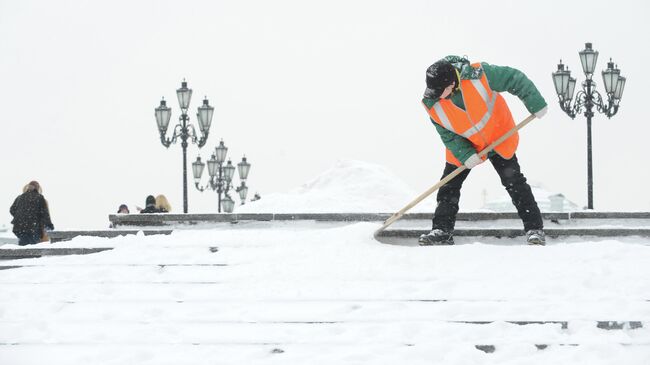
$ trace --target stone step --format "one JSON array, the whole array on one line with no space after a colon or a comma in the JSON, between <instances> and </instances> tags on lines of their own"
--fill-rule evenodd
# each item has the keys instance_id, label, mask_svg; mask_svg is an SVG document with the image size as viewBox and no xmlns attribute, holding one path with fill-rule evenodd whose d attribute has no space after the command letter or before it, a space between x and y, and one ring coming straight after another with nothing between
<instances>
[{"instance_id":1,"label":"stone step","mask_svg":"<svg viewBox=\"0 0 650 365\"><path fill-rule=\"evenodd\" d=\"M557 343L555 344L533 344L539 350L545 350L550 347L578 347L582 345L578 343ZM476 349L489 354L493 353L499 349L510 347L506 345L474 345ZM619 343L615 345L630 347L629 346L641 347L643 348L650 347L650 344L643 343L643 344Z\"/></svg>"},{"instance_id":2,"label":"stone step","mask_svg":"<svg viewBox=\"0 0 650 365\"><path fill-rule=\"evenodd\" d=\"M650 228L553 228L545 230L546 235L550 237L573 236L616 237L638 236L643 237L650 237ZM483 237L512 238L526 235L522 229L511 229L505 228L491 229L479 228L475 229L469 228L463 228L454 230L454 236L475 237ZM411 229L387 229L379 234L378 237L416 238L423 234L429 233L431 230Z\"/></svg>"},{"instance_id":3,"label":"stone step","mask_svg":"<svg viewBox=\"0 0 650 365\"><path fill-rule=\"evenodd\" d=\"M174 230L168 229L166 230L96 230L82 231L78 230L74 231L53 231L49 233L50 240L52 243L69 240L79 236L86 236L111 238L128 235L134 235L141 231L146 235L155 235L159 234L168 235Z\"/></svg>"},{"instance_id":4,"label":"stone step","mask_svg":"<svg viewBox=\"0 0 650 365\"><path fill-rule=\"evenodd\" d=\"M95 248L28 248L6 249L0 249L0 260L22 259L27 258L36 258L44 256L74 255L82 255L100 252L113 249L109 247L97 247Z\"/></svg>"},{"instance_id":5,"label":"stone step","mask_svg":"<svg viewBox=\"0 0 650 365\"><path fill-rule=\"evenodd\" d=\"M545 230L546 235L553 238L557 237L572 236L615 237L628 237L633 236L650 237L650 228L551 228ZM524 229L514 228L459 228L454 231L454 235L460 237L483 237L512 238L524 236ZM69 240L79 236L100 237L110 238L127 235L134 235L141 231L137 230L97 230L93 231L56 231L50 232L51 243ZM416 238L423 234L427 233L431 230L425 229L388 229L379 233L378 237L395 238ZM168 235L174 230L168 229L166 230L143 230L144 235L155 235L159 234Z\"/></svg>"},{"instance_id":6,"label":"stone step","mask_svg":"<svg viewBox=\"0 0 650 365\"><path fill-rule=\"evenodd\" d=\"M349 353L351 347L360 348L359 342L308 343L300 342L236 342L156 342L141 344L108 343L60 342L54 343L12 342L0 342L0 352L7 357L16 358L30 358L30 354L36 353L42 358L47 358L57 364L64 364L55 360L69 358L72 347L76 356L93 359L99 346L103 351L114 351L123 357L138 358L148 351L174 359L178 358L178 354L182 353L184 358L205 358L205 353L218 353L221 359L242 358L242 351L251 351L259 355L267 353L271 356L282 356L286 353L312 353L318 355L323 355L322 351ZM481 351L488 354L505 351L511 355L523 351L528 354L526 347L540 351L551 349L556 353L560 351L571 351L573 358L576 356L573 349L584 345L593 351L594 343L544 343L514 342L516 343L482 344L472 345L476 351ZM599 349L604 356L611 356L624 354L633 359L645 359L650 343L627 343L618 341L601 345ZM399 346L419 348L423 346L432 351L445 354L451 345L447 343L433 344L429 342L421 343L406 343L390 342L370 345L377 346L377 351L395 351ZM288 363L285 361L268 361L272 363ZM472 352L467 352L466 356L473 357Z\"/></svg>"},{"instance_id":7,"label":"stone step","mask_svg":"<svg viewBox=\"0 0 650 365\"><path fill-rule=\"evenodd\" d=\"M140 346L145 345L183 345L187 344L213 346L232 345L247 346L270 345L284 346L305 345L349 345L358 346L358 335L366 333L398 331L409 323L420 323L419 321L399 322L302 322L249 322L241 321L205 322L201 321L171 322L144 319L140 321L126 323L108 320L97 322L75 321L49 321L47 331L20 331L20 328L32 328L41 321L2 321L3 328L18 335L1 337L0 346L37 345L47 343L50 338L56 338L55 346L118 345ZM575 335L572 330L563 330L560 338L554 334L550 339L547 333L540 333L539 322L512 326L499 326L497 338L489 333L496 330L476 327L502 322L472 323L445 321L437 321L428 326L424 326L405 341L397 338L380 341L385 345L421 346L434 344L429 336L451 334L482 351L493 352L498 348L512 346L536 346L540 350L553 346L567 346L594 345L594 339L604 345L649 346L647 331L637 328L623 327L623 333L612 334L602 327L600 333L588 330L591 338L584 340L585 327L580 327ZM172 336L170 341L154 335L158 332L169 330L171 323L183 337ZM549 323L551 329L556 333L561 323ZM215 326L221 330L214 331Z\"/></svg>"},{"instance_id":8,"label":"stone step","mask_svg":"<svg viewBox=\"0 0 650 365\"><path fill-rule=\"evenodd\" d=\"M234 213L208 214L109 214L109 221L115 226L159 226L181 224L220 223L232 223L240 221L290 221L307 220L327 222L382 222L391 217L393 212L388 213L248 213L240 214ZM584 211L568 213L541 213L544 220L598 219L650 219L650 212L599 212ZM462 212L457 215L457 220L468 221L514 219L519 219L516 212ZM430 220L434 213L407 213L400 220Z\"/></svg>"}]
</instances>

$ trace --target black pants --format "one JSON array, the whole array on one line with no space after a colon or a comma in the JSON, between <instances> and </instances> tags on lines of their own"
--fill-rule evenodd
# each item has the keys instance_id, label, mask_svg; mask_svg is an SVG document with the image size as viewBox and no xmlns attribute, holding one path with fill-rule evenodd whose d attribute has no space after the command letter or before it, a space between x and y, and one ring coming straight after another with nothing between
<instances>
[{"instance_id":1,"label":"black pants","mask_svg":"<svg viewBox=\"0 0 650 365\"><path fill-rule=\"evenodd\" d=\"M41 238L41 234L37 232L22 232L20 233L15 233L15 234L19 240L19 245L21 246L35 244L39 243Z\"/></svg>"},{"instance_id":2,"label":"black pants","mask_svg":"<svg viewBox=\"0 0 650 365\"><path fill-rule=\"evenodd\" d=\"M530 186L526 183L526 179L522 173L516 155L509 159L505 159L495 153L489 159L499 176L502 184L507 190L518 213L523 222L524 230L543 229L543 224L540 211L531 190ZM438 190L437 198L438 204L433 219L433 229L441 229L448 232L453 232L457 213L459 209L460 189L471 170L466 169ZM458 166L447 163L444 170L442 178L453 172Z\"/></svg>"}]
</instances>

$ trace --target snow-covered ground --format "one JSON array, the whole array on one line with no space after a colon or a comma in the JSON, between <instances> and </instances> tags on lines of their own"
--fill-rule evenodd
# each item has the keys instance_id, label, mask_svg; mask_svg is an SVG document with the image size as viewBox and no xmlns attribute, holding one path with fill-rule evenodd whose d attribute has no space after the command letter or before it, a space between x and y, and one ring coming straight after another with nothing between
<instances>
[{"instance_id":1,"label":"snow-covered ground","mask_svg":"<svg viewBox=\"0 0 650 365\"><path fill-rule=\"evenodd\" d=\"M233 364L249 363L290 364L392 364L398 362L413 364L523 364L575 363L592 364L647 364L650 359L650 242L642 239L624 243L616 240L555 242L546 247L488 245L479 242L451 247L405 247L380 244L371 237L378 224L361 223L321 228L253 228L234 225L230 229L178 231L169 236L134 236L111 239L80 238L56 246L65 247L112 246L113 250L91 255L4 261L2 265L22 265L26 267L0 271L0 364L41 364L46 357L48 364ZM643 321L644 328L607 331L596 327L596 321ZM513 325L507 321L569 321L567 330L559 324ZM493 344L498 350L490 355L475 349L474 345ZM551 347L538 351L534 344L547 344ZM486 324L469 324L462 321L490 321Z\"/></svg>"},{"instance_id":2,"label":"snow-covered ground","mask_svg":"<svg viewBox=\"0 0 650 365\"><path fill-rule=\"evenodd\" d=\"M457 247L411 247L381 244L372 237L379 223L263 222L176 230L170 235L105 238L79 237L54 247L114 247L109 251L88 255L0 261L0 266L22 266L0 271L0 364L325 364L650 364L650 240L643 238L607 239L579 238L551 239L546 247L526 246L518 239L459 238ZM315 212L319 205L328 211L384 211L399 208L414 197L377 167L349 161L321 176L294 193L264 197L254 209L281 212L292 211ZM598 321L641 322L643 328L598 329ZM362 185L375 189L370 193L344 180L351 175L367 177ZM477 350L475 345L496 345L494 354ZM557 322L561 323L516 324L511 322ZM346 199L329 200L333 192ZM53 247L48 243L29 247ZM535 345L550 345L541 351ZM6 244L3 249L20 247Z\"/></svg>"}]
</instances>

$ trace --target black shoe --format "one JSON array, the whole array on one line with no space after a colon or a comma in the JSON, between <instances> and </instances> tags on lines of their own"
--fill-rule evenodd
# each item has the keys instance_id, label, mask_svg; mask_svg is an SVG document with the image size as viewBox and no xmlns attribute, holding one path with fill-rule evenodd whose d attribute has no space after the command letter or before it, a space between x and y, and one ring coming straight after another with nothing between
<instances>
[{"instance_id":1,"label":"black shoe","mask_svg":"<svg viewBox=\"0 0 650 365\"><path fill-rule=\"evenodd\" d=\"M544 246L546 243L544 230L530 230L526 232L527 242L530 245L540 245Z\"/></svg>"},{"instance_id":2,"label":"black shoe","mask_svg":"<svg viewBox=\"0 0 650 365\"><path fill-rule=\"evenodd\" d=\"M445 245L454 245L453 235L451 233L444 231L440 229L433 229L430 233L421 235L419 238L418 242L420 246Z\"/></svg>"}]
</instances>

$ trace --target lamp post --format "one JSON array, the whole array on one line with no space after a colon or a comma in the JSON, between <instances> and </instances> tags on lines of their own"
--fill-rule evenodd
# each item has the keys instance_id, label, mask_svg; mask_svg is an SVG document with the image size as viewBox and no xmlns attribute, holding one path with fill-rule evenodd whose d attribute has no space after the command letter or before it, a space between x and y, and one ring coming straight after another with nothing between
<instances>
[{"instance_id":1,"label":"lamp post","mask_svg":"<svg viewBox=\"0 0 650 365\"><path fill-rule=\"evenodd\" d=\"M581 112L587 119L587 149L588 209L593 209L593 180L591 120L594 115L594 109L610 118L618 112L619 107L626 81L626 77L620 76L620 71L611 60L607 64L607 69L602 72L604 86L607 97L606 103L599 92L595 90L596 85L592 78L596 67L598 52L592 49L592 43L585 43L585 49L579 52L581 63L586 79L582 84L582 88L573 100L576 83L576 79L572 77L569 70L560 62L557 67L557 71L552 73L553 80L561 109L573 119Z\"/></svg>"},{"instance_id":2,"label":"lamp post","mask_svg":"<svg viewBox=\"0 0 650 365\"><path fill-rule=\"evenodd\" d=\"M231 197L229 193L235 184L232 183L235 167L230 160L224 165L228 149L222 139L207 163L209 178L207 186L200 186L200 182L203 171L206 165L199 156L192 164L192 169L195 182L195 187L202 192L208 189L218 192L218 211L220 214L223 204L223 210L227 213L231 213L234 209L235 202ZM237 165L238 174L241 181L239 186L235 188L241 199L241 206L245 203L246 196L248 192L248 188L246 182L250 169L251 165L244 156L241 161ZM222 194L224 194L224 198L222 200Z\"/></svg>"},{"instance_id":3,"label":"lamp post","mask_svg":"<svg viewBox=\"0 0 650 365\"><path fill-rule=\"evenodd\" d=\"M198 107L197 118L201 135L199 139L193 125L189 124L189 117L187 113L189 108L192 90L187 87L187 83L184 79L180 87L176 92L181 110L178 124L174 128L172 138L167 138L166 135L171 116L171 108L166 105L166 100L162 99L159 107L155 108L155 115L162 144L167 148L174 143L180 138L183 155L183 209L184 213L188 213L187 184L187 154L188 140L195 144L200 148L206 144L214 110L209 104L208 99L204 98L202 106Z\"/></svg>"}]
</instances>

